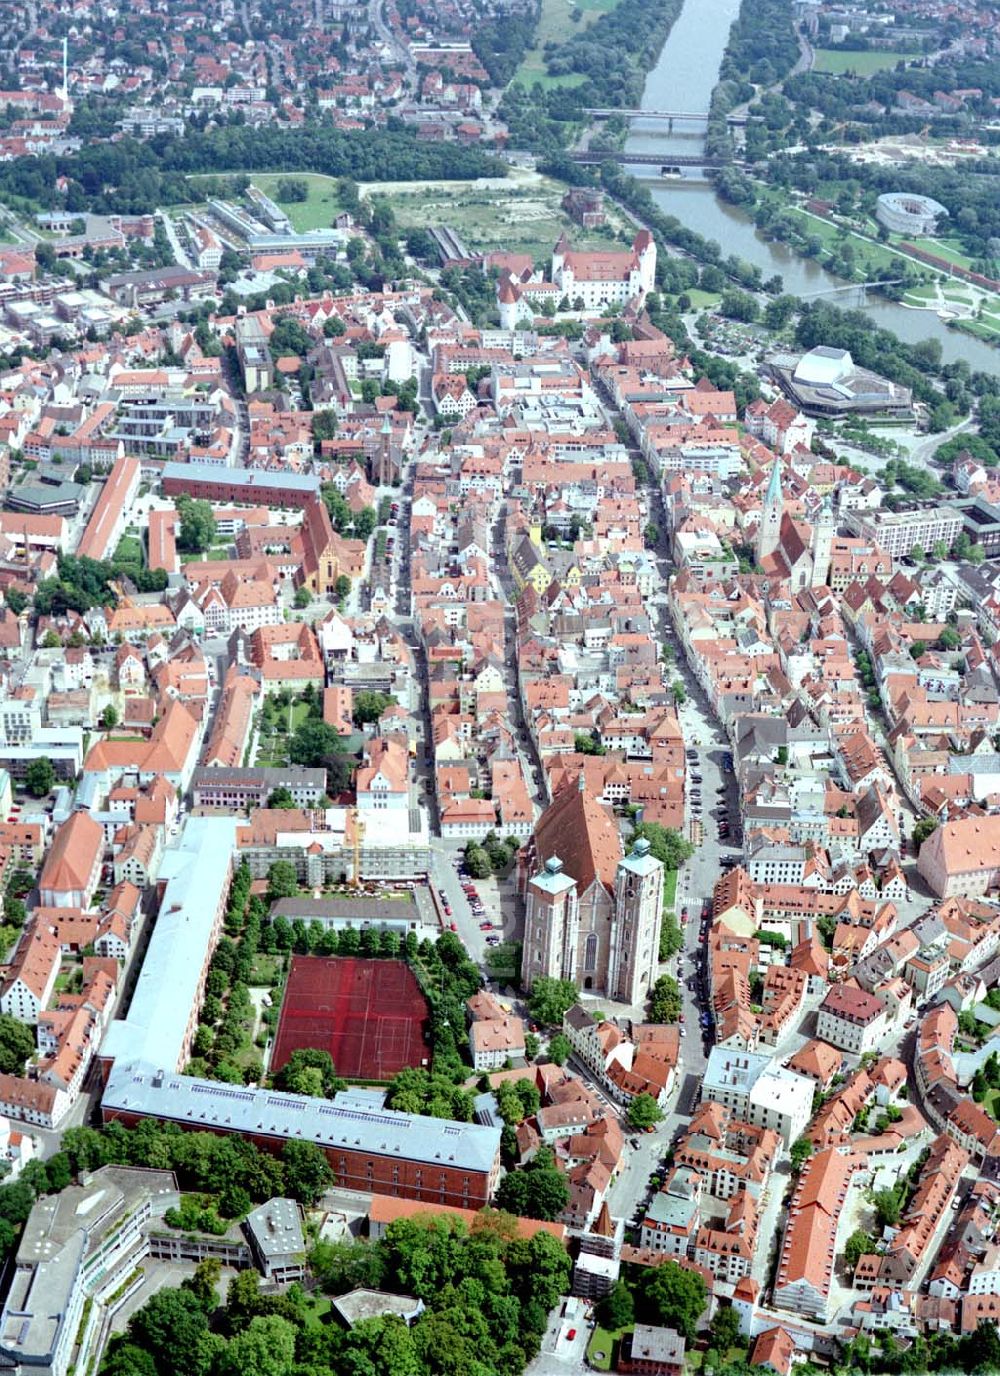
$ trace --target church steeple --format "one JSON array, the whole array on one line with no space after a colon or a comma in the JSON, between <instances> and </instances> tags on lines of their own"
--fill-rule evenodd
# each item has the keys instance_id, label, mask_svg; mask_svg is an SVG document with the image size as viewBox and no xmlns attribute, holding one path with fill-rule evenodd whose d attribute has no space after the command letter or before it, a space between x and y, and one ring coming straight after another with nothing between
<instances>
[{"instance_id":1,"label":"church steeple","mask_svg":"<svg viewBox=\"0 0 1000 1376\"><path fill-rule=\"evenodd\" d=\"M781 482L781 457L776 457L773 465L764 499L757 543L757 557L758 563L778 548L780 541L780 531L783 512L783 498Z\"/></svg>"}]
</instances>

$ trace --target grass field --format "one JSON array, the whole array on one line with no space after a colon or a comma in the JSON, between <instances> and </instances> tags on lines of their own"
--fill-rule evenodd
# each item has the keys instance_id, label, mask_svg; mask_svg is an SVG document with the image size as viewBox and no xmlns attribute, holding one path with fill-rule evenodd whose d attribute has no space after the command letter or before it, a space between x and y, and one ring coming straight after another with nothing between
<instances>
[{"instance_id":1,"label":"grass field","mask_svg":"<svg viewBox=\"0 0 1000 1376\"><path fill-rule=\"evenodd\" d=\"M141 568L144 562L143 547L140 538L126 534L120 541L114 555L114 562L125 565L135 565Z\"/></svg>"},{"instance_id":2,"label":"grass field","mask_svg":"<svg viewBox=\"0 0 1000 1376\"><path fill-rule=\"evenodd\" d=\"M341 208L338 200L336 179L322 174L296 172L292 174L262 173L254 174L253 183L259 190L276 201L288 215L296 231L303 232L313 229L330 227L334 216ZM309 190L308 199L303 202L282 201L277 194L278 182L290 176L307 183Z\"/></svg>"},{"instance_id":3,"label":"grass field","mask_svg":"<svg viewBox=\"0 0 1000 1376\"><path fill-rule=\"evenodd\" d=\"M508 181L487 186L467 183L416 190L409 188L381 193L391 206L400 225L405 228L444 223L457 231L472 252L499 249L528 253L535 257L548 257L559 235L565 230L577 248L595 248L615 241L614 228L625 224L620 220L604 230L585 230L573 223L559 207L564 188L554 181L534 175L518 177L515 173Z\"/></svg>"},{"instance_id":4,"label":"grass field","mask_svg":"<svg viewBox=\"0 0 1000 1376\"><path fill-rule=\"evenodd\" d=\"M288 753L290 737L295 731L309 716L309 707L307 703L295 702L287 709L282 709L280 714L276 717L276 732L269 736L260 735L255 761L256 765L279 768L285 767L289 764Z\"/></svg>"},{"instance_id":5,"label":"grass field","mask_svg":"<svg viewBox=\"0 0 1000 1376\"><path fill-rule=\"evenodd\" d=\"M878 51L854 52L837 49L816 49L813 70L819 73L843 74L849 72L861 77L868 76L880 71L894 68L899 61L913 60L916 54L910 54Z\"/></svg>"},{"instance_id":6,"label":"grass field","mask_svg":"<svg viewBox=\"0 0 1000 1376\"><path fill-rule=\"evenodd\" d=\"M594 1369L601 1371L610 1371L613 1359L622 1335L626 1330L609 1331L597 1325L587 1348L587 1362Z\"/></svg>"},{"instance_id":7,"label":"grass field","mask_svg":"<svg viewBox=\"0 0 1000 1376\"><path fill-rule=\"evenodd\" d=\"M715 293L696 288L690 288L683 293L690 299L693 309L709 309L717 306L721 298L719 293Z\"/></svg>"},{"instance_id":8,"label":"grass field","mask_svg":"<svg viewBox=\"0 0 1000 1376\"><path fill-rule=\"evenodd\" d=\"M667 870L664 875L663 900L663 908L671 910L674 908L676 900L677 876L677 870Z\"/></svg>"},{"instance_id":9,"label":"grass field","mask_svg":"<svg viewBox=\"0 0 1000 1376\"><path fill-rule=\"evenodd\" d=\"M946 260L953 265L968 269L971 267L972 260L962 250L958 240L943 240L927 238L909 240L917 247L927 252ZM899 243L904 241L905 236L892 236L892 243Z\"/></svg>"},{"instance_id":10,"label":"grass field","mask_svg":"<svg viewBox=\"0 0 1000 1376\"><path fill-rule=\"evenodd\" d=\"M862 269L876 271L881 267L899 268L903 266L900 255L881 244L864 238L856 234L851 234L848 240L855 250L856 280L866 280L859 274ZM803 222L803 232L821 239L826 249L832 252L842 242L839 227L798 207L789 207ZM907 260L921 270L912 258Z\"/></svg>"},{"instance_id":11,"label":"grass field","mask_svg":"<svg viewBox=\"0 0 1000 1376\"><path fill-rule=\"evenodd\" d=\"M957 328L978 338L994 344L1000 342L1000 315L985 314L978 320L969 319L958 322Z\"/></svg>"},{"instance_id":12,"label":"grass field","mask_svg":"<svg viewBox=\"0 0 1000 1376\"><path fill-rule=\"evenodd\" d=\"M618 0L542 0L541 13L534 46L526 54L513 80L522 86L531 87L536 81L546 89L578 86L585 80L584 76L576 74L552 77L546 71L543 54L546 43L563 41L568 37L589 27L603 14L615 8ZM575 8L583 12L578 23L574 24L570 16Z\"/></svg>"}]
</instances>

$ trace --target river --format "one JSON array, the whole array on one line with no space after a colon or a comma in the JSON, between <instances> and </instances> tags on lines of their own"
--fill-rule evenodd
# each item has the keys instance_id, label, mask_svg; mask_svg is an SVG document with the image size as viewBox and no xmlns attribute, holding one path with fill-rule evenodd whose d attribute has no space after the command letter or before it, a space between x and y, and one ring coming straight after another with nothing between
<instances>
[{"instance_id":1,"label":"river","mask_svg":"<svg viewBox=\"0 0 1000 1376\"><path fill-rule=\"evenodd\" d=\"M658 206L704 237L718 241L726 255L733 254L760 267L765 278L780 273L787 291L802 297L845 285L842 280L781 244L768 242L743 212L717 196L709 183L680 180L646 181ZM718 76L731 24L738 14L741 0L687 0L645 85L641 108L653 110L707 111ZM1000 368L1000 352L970 335L951 330L932 312L909 309L870 294L866 312L904 341L914 343L931 338L939 340L945 361L967 360L971 368L996 373ZM679 124L671 130L664 122L635 120L625 147L627 152L700 153L705 137L704 126L693 123ZM634 167L636 175L648 177L649 168Z\"/></svg>"}]
</instances>

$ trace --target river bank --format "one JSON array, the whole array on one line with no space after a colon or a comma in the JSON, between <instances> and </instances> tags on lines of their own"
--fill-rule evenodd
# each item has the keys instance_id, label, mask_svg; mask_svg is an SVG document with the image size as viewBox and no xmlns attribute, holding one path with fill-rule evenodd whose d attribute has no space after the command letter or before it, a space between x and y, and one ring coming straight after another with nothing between
<instances>
[{"instance_id":1,"label":"river bank","mask_svg":"<svg viewBox=\"0 0 1000 1376\"><path fill-rule=\"evenodd\" d=\"M709 183L680 180L644 182L657 208L679 220L687 229L719 245L724 257L732 254L757 268L764 278L781 275L785 291L807 301L822 297L849 303L856 288L780 243L766 240L743 209L723 201ZM732 24L739 12L741 0L687 0L645 84L640 108L650 110L672 108L707 112L718 80ZM989 343L951 328L932 311L917 311L869 294L865 313L906 343L915 344L932 338L939 343L944 362L968 361L969 367L993 373L1000 371L1000 355ZM692 125L670 129L661 122L635 120L624 148L626 154L698 154L704 147L705 128Z\"/></svg>"}]
</instances>

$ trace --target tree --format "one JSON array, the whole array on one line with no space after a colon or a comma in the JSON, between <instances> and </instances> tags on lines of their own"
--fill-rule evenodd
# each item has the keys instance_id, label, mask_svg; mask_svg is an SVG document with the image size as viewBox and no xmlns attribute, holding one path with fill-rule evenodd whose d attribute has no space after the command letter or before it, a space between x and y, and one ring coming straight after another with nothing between
<instances>
[{"instance_id":1,"label":"tree","mask_svg":"<svg viewBox=\"0 0 1000 1376\"><path fill-rule=\"evenodd\" d=\"M496 1196L497 1207L520 1216L552 1221L558 1217L569 1201L569 1190L564 1174L555 1166L553 1155L549 1149L541 1147L527 1165L506 1175L501 1183Z\"/></svg>"},{"instance_id":2,"label":"tree","mask_svg":"<svg viewBox=\"0 0 1000 1376\"><path fill-rule=\"evenodd\" d=\"M289 742L289 758L291 763L313 768L328 766L332 759L343 752L343 745L341 739L333 727L319 719L310 717L301 723L296 729Z\"/></svg>"},{"instance_id":3,"label":"tree","mask_svg":"<svg viewBox=\"0 0 1000 1376\"><path fill-rule=\"evenodd\" d=\"M153 1358L160 1376L169 1376L179 1371L194 1372L199 1369L198 1355L201 1342L208 1331L208 1318L193 1293L179 1289L161 1289L129 1320L127 1331L129 1342L147 1351Z\"/></svg>"},{"instance_id":4,"label":"tree","mask_svg":"<svg viewBox=\"0 0 1000 1376\"><path fill-rule=\"evenodd\" d=\"M718 1306L710 1326L711 1345L722 1354L741 1343L740 1321L738 1314L731 1306Z\"/></svg>"},{"instance_id":5,"label":"tree","mask_svg":"<svg viewBox=\"0 0 1000 1376\"><path fill-rule=\"evenodd\" d=\"M548 1048L548 1057L555 1065L562 1066L572 1053L572 1046L567 1037L561 1032L554 1035L550 1040Z\"/></svg>"},{"instance_id":6,"label":"tree","mask_svg":"<svg viewBox=\"0 0 1000 1376\"><path fill-rule=\"evenodd\" d=\"M0 1014L0 1073L22 1075L26 1063L36 1050L35 1039L30 1026L7 1014Z\"/></svg>"},{"instance_id":7,"label":"tree","mask_svg":"<svg viewBox=\"0 0 1000 1376\"><path fill-rule=\"evenodd\" d=\"M901 1200L895 1188L883 1188L873 1194L873 1203L875 1208L877 1220L880 1228L893 1227L898 1223L901 1213Z\"/></svg>"},{"instance_id":8,"label":"tree","mask_svg":"<svg viewBox=\"0 0 1000 1376\"><path fill-rule=\"evenodd\" d=\"M910 558L916 562L924 562L926 557L924 547L918 543L912 546L910 552Z\"/></svg>"},{"instance_id":9,"label":"tree","mask_svg":"<svg viewBox=\"0 0 1000 1376\"><path fill-rule=\"evenodd\" d=\"M663 1120L663 1114L655 1099L651 1094L644 1092L633 1097L626 1112L629 1123L633 1128L643 1131Z\"/></svg>"},{"instance_id":10,"label":"tree","mask_svg":"<svg viewBox=\"0 0 1000 1376\"><path fill-rule=\"evenodd\" d=\"M650 853L664 864L666 869L677 870L694 852L695 847L683 837L679 831L667 828L655 823L642 823L634 829L633 840L646 839L650 844Z\"/></svg>"},{"instance_id":11,"label":"tree","mask_svg":"<svg viewBox=\"0 0 1000 1376\"><path fill-rule=\"evenodd\" d=\"M284 786L280 786L271 792L267 800L266 806L270 809L287 810L294 809L296 805L289 789Z\"/></svg>"},{"instance_id":12,"label":"tree","mask_svg":"<svg viewBox=\"0 0 1000 1376\"><path fill-rule=\"evenodd\" d=\"M111 730L118 724L119 716L115 707L111 703L105 707L101 715L100 723L103 728L107 730Z\"/></svg>"},{"instance_id":13,"label":"tree","mask_svg":"<svg viewBox=\"0 0 1000 1376\"><path fill-rule=\"evenodd\" d=\"M4 896L3 909L3 917L5 925L18 926L23 926L27 915L26 905L22 899L9 892Z\"/></svg>"},{"instance_id":14,"label":"tree","mask_svg":"<svg viewBox=\"0 0 1000 1376\"><path fill-rule=\"evenodd\" d=\"M180 520L177 539L177 545L180 550L187 552L204 552L210 548L216 536L216 524L209 501L182 495L176 499L176 507Z\"/></svg>"},{"instance_id":15,"label":"tree","mask_svg":"<svg viewBox=\"0 0 1000 1376\"><path fill-rule=\"evenodd\" d=\"M48 757L42 756L32 761L27 767L25 774L25 786L29 794L36 798L41 798L51 792L55 784L56 778L55 771L51 761Z\"/></svg>"},{"instance_id":16,"label":"tree","mask_svg":"<svg viewBox=\"0 0 1000 1376\"><path fill-rule=\"evenodd\" d=\"M223 1376L289 1376L295 1364L296 1325L278 1314L254 1315L245 1329L234 1336L220 1354L220 1359L214 1368Z\"/></svg>"},{"instance_id":17,"label":"tree","mask_svg":"<svg viewBox=\"0 0 1000 1376\"><path fill-rule=\"evenodd\" d=\"M659 943L658 957L661 962L669 960L671 956L683 949L683 936L679 927L672 915L665 914L662 922Z\"/></svg>"},{"instance_id":18,"label":"tree","mask_svg":"<svg viewBox=\"0 0 1000 1376\"><path fill-rule=\"evenodd\" d=\"M918 854L923 842L938 828L938 822L936 818L927 817L919 820L914 826L912 834L912 839L915 850Z\"/></svg>"},{"instance_id":19,"label":"tree","mask_svg":"<svg viewBox=\"0 0 1000 1376\"><path fill-rule=\"evenodd\" d=\"M682 706L687 699L687 695L685 687L683 683L680 679L675 679L671 686L671 693L676 706Z\"/></svg>"},{"instance_id":20,"label":"tree","mask_svg":"<svg viewBox=\"0 0 1000 1376\"><path fill-rule=\"evenodd\" d=\"M706 1306L707 1292L704 1279L696 1272L683 1268L672 1260L647 1270L640 1283L637 1318L645 1322L672 1327L690 1342L694 1338L699 1320Z\"/></svg>"},{"instance_id":21,"label":"tree","mask_svg":"<svg viewBox=\"0 0 1000 1376\"><path fill-rule=\"evenodd\" d=\"M283 177L278 180L276 188L277 201L287 203L305 203L308 199L309 186L305 179L296 177Z\"/></svg>"},{"instance_id":22,"label":"tree","mask_svg":"<svg viewBox=\"0 0 1000 1376\"><path fill-rule=\"evenodd\" d=\"M144 1349L127 1342L114 1340L109 1345L107 1354L100 1367L101 1376L157 1376L157 1368L151 1354Z\"/></svg>"},{"instance_id":23,"label":"tree","mask_svg":"<svg viewBox=\"0 0 1000 1376\"><path fill-rule=\"evenodd\" d=\"M314 411L312 415L312 435L315 442L320 442L325 439L334 439L337 433L337 416L333 410L325 409L318 411ZM324 335L331 338L333 331L327 332L332 321L327 321L324 326ZM340 326L340 333L344 332L343 322L339 322Z\"/></svg>"},{"instance_id":24,"label":"tree","mask_svg":"<svg viewBox=\"0 0 1000 1376\"><path fill-rule=\"evenodd\" d=\"M282 1152L286 1188L292 1197L307 1205L312 1205L334 1182L334 1176L324 1152L316 1143L293 1139L287 1141Z\"/></svg>"},{"instance_id":25,"label":"tree","mask_svg":"<svg viewBox=\"0 0 1000 1376\"><path fill-rule=\"evenodd\" d=\"M345 1087L345 1081L338 1077L330 1053L317 1048L300 1048L293 1051L285 1064L274 1076L275 1087L281 1090L319 1097L329 1097Z\"/></svg>"},{"instance_id":26,"label":"tree","mask_svg":"<svg viewBox=\"0 0 1000 1376\"><path fill-rule=\"evenodd\" d=\"M351 578L345 574L340 574L336 580L334 587L335 598L339 602L343 602L350 596L351 590Z\"/></svg>"},{"instance_id":27,"label":"tree","mask_svg":"<svg viewBox=\"0 0 1000 1376\"><path fill-rule=\"evenodd\" d=\"M961 636L955 629L949 626L944 628L938 638L938 643L941 648L945 650L953 650L958 648L961 644Z\"/></svg>"},{"instance_id":28,"label":"tree","mask_svg":"<svg viewBox=\"0 0 1000 1376\"><path fill-rule=\"evenodd\" d=\"M845 1245L844 1252L845 1262L850 1271L854 1271L861 1256L874 1252L876 1244L875 1239L863 1229L857 1229L852 1232Z\"/></svg>"},{"instance_id":29,"label":"tree","mask_svg":"<svg viewBox=\"0 0 1000 1376\"><path fill-rule=\"evenodd\" d=\"M296 609L302 610L308 607L312 601L312 595L309 589L303 585L296 589L293 600L294 605Z\"/></svg>"},{"instance_id":30,"label":"tree","mask_svg":"<svg viewBox=\"0 0 1000 1376\"><path fill-rule=\"evenodd\" d=\"M488 854L480 844L470 841L467 845L464 852L464 864L470 876L474 879L484 879L492 875L492 864Z\"/></svg>"},{"instance_id":31,"label":"tree","mask_svg":"<svg viewBox=\"0 0 1000 1376\"><path fill-rule=\"evenodd\" d=\"M679 1018L682 1005L679 986L676 979L668 975L661 975L654 984L650 992L649 1021L659 1023L676 1023Z\"/></svg>"},{"instance_id":32,"label":"tree","mask_svg":"<svg viewBox=\"0 0 1000 1376\"><path fill-rule=\"evenodd\" d=\"M529 1000L529 1008L533 1017L540 1023L550 1026L560 1026L565 1012L578 1001L578 991L571 981L550 977L540 977L534 981Z\"/></svg>"},{"instance_id":33,"label":"tree","mask_svg":"<svg viewBox=\"0 0 1000 1376\"><path fill-rule=\"evenodd\" d=\"M534 1060L539 1053L540 1047L540 1041L538 1036L533 1033L529 1032L525 1034L525 1054L526 1058L529 1062Z\"/></svg>"},{"instance_id":34,"label":"tree","mask_svg":"<svg viewBox=\"0 0 1000 1376\"><path fill-rule=\"evenodd\" d=\"M352 714L355 724L360 727L378 722L385 710L394 704L396 700L392 695L373 690L362 690L355 695L353 702L353 710Z\"/></svg>"},{"instance_id":35,"label":"tree","mask_svg":"<svg viewBox=\"0 0 1000 1376\"><path fill-rule=\"evenodd\" d=\"M634 1303L631 1291L625 1282L619 1279L611 1290L597 1305L597 1316L600 1323L604 1328L613 1332L630 1326L634 1322L635 1314Z\"/></svg>"},{"instance_id":36,"label":"tree","mask_svg":"<svg viewBox=\"0 0 1000 1376\"><path fill-rule=\"evenodd\" d=\"M796 1174L800 1173L805 1163L813 1153L814 1149L812 1142L807 1137L799 1137L792 1145L790 1152L791 1170Z\"/></svg>"},{"instance_id":37,"label":"tree","mask_svg":"<svg viewBox=\"0 0 1000 1376\"><path fill-rule=\"evenodd\" d=\"M299 886L296 868L292 861L284 860L277 860L270 865L268 872L268 884L267 897L269 902L284 898L289 898L297 895Z\"/></svg>"},{"instance_id":38,"label":"tree","mask_svg":"<svg viewBox=\"0 0 1000 1376\"><path fill-rule=\"evenodd\" d=\"M221 1277L221 1263L216 1257L206 1257L197 1264L194 1273L182 1282L181 1288L192 1293L205 1313L210 1315L218 1306L217 1288Z\"/></svg>"}]
</instances>

